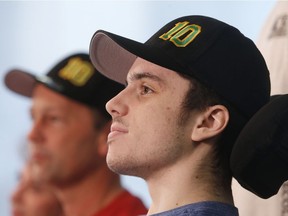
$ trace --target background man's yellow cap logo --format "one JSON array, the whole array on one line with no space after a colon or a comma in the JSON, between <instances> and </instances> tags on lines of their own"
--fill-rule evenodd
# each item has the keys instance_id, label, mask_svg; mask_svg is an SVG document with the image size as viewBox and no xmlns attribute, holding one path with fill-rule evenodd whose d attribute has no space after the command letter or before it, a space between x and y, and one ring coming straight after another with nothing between
<instances>
[{"instance_id":1,"label":"background man's yellow cap logo","mask_svg":"<svg viewBox=\"0 0 288 216\"><path fill-rule=\"evenodd\" d=\"M82 60L81 58L76 57L71 59L70 59L68 63L64 68L59 71L59 77L69 81L76 86L81 86L85 85L90 78L93 74L94 73L94 69L91 63Z\"/></svg>"}]
</instances>

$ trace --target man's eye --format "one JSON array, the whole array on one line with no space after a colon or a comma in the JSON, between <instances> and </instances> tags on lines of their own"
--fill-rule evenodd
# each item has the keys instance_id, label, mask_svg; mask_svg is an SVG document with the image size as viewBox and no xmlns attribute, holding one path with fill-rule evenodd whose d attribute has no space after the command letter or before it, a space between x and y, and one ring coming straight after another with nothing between
<instances>
[{"instance_id":1,"label":"man's eye","mask_svg":"<svg viewBox=\"0 0 288 216\"><path fill-rule=\"evenodd\" d=\"M50 116L47 118L51 121L59 121L62 119L60 117L56 116Z\"/></svg>"},{"instance_id":2,"label":"man's eye","mask_svg":"<svg viewBox=\"0 0 288 216\"><path fill-rule=\"evenodd\" d=\"M48 115L50 116L46 116L46 118L45 118L47 122L53 123L52 122L54 123L63 121L61 120L63 119L59 116L55 115Z\"/></svg>"},{"instance_id":3,"label":"man's eye","mask_svg":"<svg viewBox=\"0 0 288 216\"><path fill-rule=\"evenodd\" d=\"M143 95L153 93L153 90L150 88L146 86L142 86L141 93Z\"/></svg>"}]
</instances>

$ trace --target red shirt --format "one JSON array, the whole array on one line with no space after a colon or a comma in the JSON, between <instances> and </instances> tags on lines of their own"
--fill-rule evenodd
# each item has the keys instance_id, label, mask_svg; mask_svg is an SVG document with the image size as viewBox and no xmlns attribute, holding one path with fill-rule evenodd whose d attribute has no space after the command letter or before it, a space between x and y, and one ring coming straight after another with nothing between
<instances>
[{"instance_id":1,"label":"red shirt","mask_svg":"<svg viewBox=\"0 0 288 216\"><path fill-rule=\"evenodd\" d=\"M147 209L141 200L137 197L125 190L114 199L109 205L105 207L95 214L92 216L133 216L146 215L147 211Z\"/></svg>"}]
</instances>

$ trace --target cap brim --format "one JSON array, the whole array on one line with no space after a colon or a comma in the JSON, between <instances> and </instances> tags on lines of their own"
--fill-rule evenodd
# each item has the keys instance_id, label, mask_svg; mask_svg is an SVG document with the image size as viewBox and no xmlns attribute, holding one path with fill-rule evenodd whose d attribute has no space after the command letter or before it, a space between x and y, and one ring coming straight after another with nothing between
<instances>
[{"instance_id":1,"label":"cap brim","mask_svg":"<svg viewBox=\"0 0 288 216\"><path fill-rule=\"evenodd\" d=\"M101 30L98 30L94 35L91 40L89 52L90 57L91 61L96 69L103 74L109 78L122 84L126 84L126 80L127 74L132 65L137 57L139 57L158 65L172 70L180 72L179 70L183 71L185 70L174 58L169 56L167 53L163 53L163 49L160 48L147 43L149 41L142 43Z\"/></svg>"},{"instance_id":2,"label":"cap brim","mask_svg":"<svg viewBox=\"0 0 288 216\"><path fill-rule=\"evenodd\" d=\"M24 96L31 97L32 95L33 89L35 85L36 81L35 76L27 72L17 69L12 69L14 70L11 70L6 74L4 82L7 87L14 92Z\"/></svg>"},{"instance_id":3,"label":"cap brim","mask_svg":"<svg viewBox=\"0 0 288 216\"><path fill-rule=\"evenodd\" d=\"M33 74L18 69L15 69L11 70L6 74L4 82L7 87L14 92L24 96L31 97L32 97L33 91L34 88L36 83L40 83L53 90L58 92L62 92L63 88L62 86L56 83L53 79L48 76L44 75L40 76L31 75Z\"/></svg>"},{"instance_id":4,"label":"cap brim","mask_svg":"<svg viewBox=\"0 0 288 216\"><path fill-rule=\"evenodd\" d=\"M136 55L133 54L125 49L126 45L125 44L131 43L136 45L138 42L127 39L104 31L97 31L94 35L91 41L90 46L90 57L91 61L97 70L109 78L123 84L127 83L126 82L126 77L129 70L136 58Z\"/></svg>"},{"instance_id":5,"label":"cap brim","mask_svg":"<svg viewBox=\"0 0 288 216\"><path fill-rule=\"evenodd\" d=\"M231 169L236 180L245 188L262 198L268 198L276 194L284 182L288 179L288 172L287 174L288 165L288 95L280 95L273 98L268 104L263 107L254 115L241 132L236 142L231 155Z\"/></svg>"}]
</instances>

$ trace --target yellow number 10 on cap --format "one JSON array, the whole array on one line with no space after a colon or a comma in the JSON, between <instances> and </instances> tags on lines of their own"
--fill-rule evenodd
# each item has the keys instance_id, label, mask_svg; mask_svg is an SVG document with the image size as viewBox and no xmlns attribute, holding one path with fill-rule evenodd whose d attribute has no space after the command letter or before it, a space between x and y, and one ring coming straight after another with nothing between
<instances>
[{"instance_id":1,"label":"yellow number 10 on cap","mask_svg":"<svg viewBox=\"0 0 288 216\"><path fill-rule=\"evenodd\" d=\"M183 22L180 22L176 24L173 28L159 37L160 38L164 40L169 40L173 43L178 47L185 47L192 42L201 31L201 26L195 24L187 25L190 23L187 21ZM182 40L181 38L181 37L186 34L186 35Z\"/></svg>"}]
</instances>

